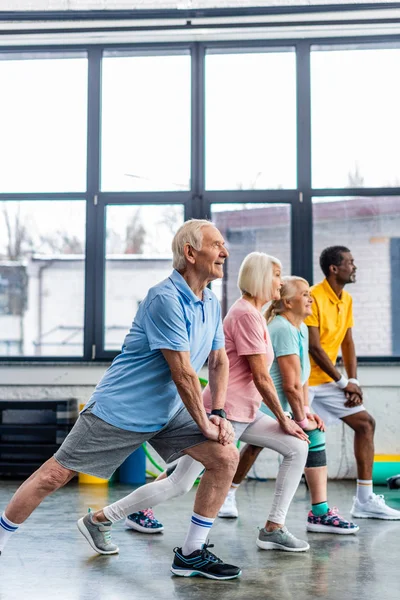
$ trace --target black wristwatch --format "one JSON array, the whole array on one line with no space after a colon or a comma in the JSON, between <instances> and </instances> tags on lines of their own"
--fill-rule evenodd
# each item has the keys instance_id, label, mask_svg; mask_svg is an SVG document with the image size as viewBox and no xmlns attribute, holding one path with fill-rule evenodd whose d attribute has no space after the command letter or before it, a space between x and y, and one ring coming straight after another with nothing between
<instances>
[{"instance_id":1,"label":"black wristwatch","mask_svg":"<svg viewBox=\"0 0 400 600\"><path fill-rule=\"evenodd\" d=\"M215 415L220 416L220 417L225 419L227 418L226 413L223 409L214 409L211 411L211 415Z\"/></svg>"}]
</instances>

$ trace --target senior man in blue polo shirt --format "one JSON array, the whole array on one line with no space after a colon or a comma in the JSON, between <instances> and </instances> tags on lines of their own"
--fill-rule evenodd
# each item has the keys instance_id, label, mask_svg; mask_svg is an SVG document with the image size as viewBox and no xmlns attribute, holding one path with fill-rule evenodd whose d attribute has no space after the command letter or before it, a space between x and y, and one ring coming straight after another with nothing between
<instances>
[{"instance_id":1,"label":"senior man in blue polo shirt","mask_svg":"<svg viewBox=\"0 0 400 600\"><path fill-rule=\"evenodd\" d=\"M131 453L147 440L167 463L185 454L204 464L205 471L198 489L188 534L182 548L176 549L173 567L174 574L185 576L201 575L213 579L232 579L241 574L238 567L226 564L209 551L206 542L209 531L228 490L238 462L238 452L232 443L234 436L232 426L224 417L224 406L228 377L228 361L225 351L219 301L206 286L212 281L223 276L223 264L228 255L221 233L209 221L189 220L179 229L172 243L174 272L168 278L151 289L141 305L123 345L121 354L117 356L101 380L72 430L56 454L37 470L17 491L1 517L0 526L0 552L6 542L46 496L65 485L78 471L107 479ZM116 554L119 548L111 542L111 524L104 512L90 513L78 521L78 527L94 549L100 554ZM209 361L209 377L213 400L213 415L208 418L203 405L202 394L197 374L208 357ZM148 507L145 497L142 508Z\"/></svg>"}]
</instances>

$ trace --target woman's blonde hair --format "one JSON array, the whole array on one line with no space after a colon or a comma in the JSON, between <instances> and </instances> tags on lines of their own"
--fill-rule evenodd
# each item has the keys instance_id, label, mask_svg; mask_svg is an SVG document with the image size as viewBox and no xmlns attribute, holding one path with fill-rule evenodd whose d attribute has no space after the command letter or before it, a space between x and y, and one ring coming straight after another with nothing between
<instances>
[{"instance_id":1,"label":"woman's blonde hair","mask_svg":"<svg viewBox=\"0 0 400 600\"><path fill-rule=\"evenodd\" d=\"M273 300L264 315L268 323L272 321L276 316L288 310L284 302L292 299L296 294L298 290L298 282L304 282L307 286L309 285L308 281L301 277L297 276L286 276L282 278L283 284L280 291L280 296L281 296L279 300Z\"/></svg>"},{"instance_id":2,"label":"woman's blonde hair","mask_svg":"<svg viewBox=\"0 0 400 600\"><path fill-rule=\"evenodd\" d=\"M183 224L178 230L175 235L172 242L173 264L173 268L180 272L186 269L186 261L184 253L184 248L186 244L190 244L195 250L201 250L203 238L203 234L202 229L206 226L216 226L210 220L190 219Z\"/></svg>"},{"instance_id":3,"label":"woman's blonde hair","mask_svg":"<svg viewBox=\"0 0 400 600\"><path fill-rule=\"evenodd\" d=\"M260 299L271 299L273 272L273 265L282 268L281 262L276 258L261 252L252 252L245 257L240 267L238 278L238 286L241 292Z\"/></svg>"}]
</instances>

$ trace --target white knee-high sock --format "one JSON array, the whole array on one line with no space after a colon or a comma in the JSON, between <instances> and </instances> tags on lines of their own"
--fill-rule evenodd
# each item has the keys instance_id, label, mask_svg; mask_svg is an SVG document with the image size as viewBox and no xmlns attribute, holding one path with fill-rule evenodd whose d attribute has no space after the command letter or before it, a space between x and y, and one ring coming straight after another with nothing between
<instances>
[{"instance_id":1,"label":"white knee-high sock","mask_svg":"<svg viewBox=\"0 0 400 600\"><path fill-rule=\"evenodd\" d=\"M201 516L194 512L193 512L188 532L184 543L182 547L182 555L187 556L196 550L199 550L206 543L209 532L213 524L215 519Z\"/></svg>"},{"instance_id":2,"label":"white knee-high sock","mask_svg":"<svg viewBox=\"0 0 400 600\"><path fill-rule=\"evenodd\" d=\"M12 534L16 532L19 526L8 519L7 518L4 513L0 518L0 554L2 550L3 550Z\"/></svg>"},{"instance_id":3,"label":"white knee-high sock","mask_svg":"<svg viewBox=\"0 0 400 600\"><path fill-rule=\"evenodd\" d=\"M190 490L198 476L204 468L202 464L198 462L187 455L180 459L174 472L168 477L142 486L127 496L112 504L104 508L103 511L107 519L112 522L120 520L135 512L148 508L149 506L153 507L160 503L183 494Z\"/></svg>"},{"instance_id":4,"label":"white knee-high sock","mask_svg":"<svg viewBox=\"0 0 400 600\"><path fill-rule=\"evenodd\" d=\"M373 492L373 480L363 480L357 479L357 487L356 496L360 503L364 503L372 496Z\"/></svg>"}]
</instances>

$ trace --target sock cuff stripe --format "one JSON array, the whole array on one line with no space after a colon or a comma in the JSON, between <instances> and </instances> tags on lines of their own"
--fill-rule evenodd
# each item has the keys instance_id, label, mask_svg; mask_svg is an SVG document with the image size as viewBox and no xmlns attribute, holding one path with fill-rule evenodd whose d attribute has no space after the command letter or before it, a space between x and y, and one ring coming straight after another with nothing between
<instances>
[{"instance_id":1,"label":"sock cuff stripe","mask_svg":"<svg viewBox=\"0 0 400 600\"><path fill-rule=\"evenodd\" d=\"M4 517L0 517L0 526L4 528L7 531L13 532L17 530L18 528L18 526L13 526L6 522L3 518Z\"/></svg>"},{"instance_id":2,"label":"sock cuff stripe","mask_svg":"<svg viewBox=\"0 0 400 600\"><path fill-rule=\"evenodd\" d=\"M213 521L204 521L192 516L191 521L193 523L196 525L201 526L207 528L211 528L213 524Z\"/></svg>"}]
</instances>

